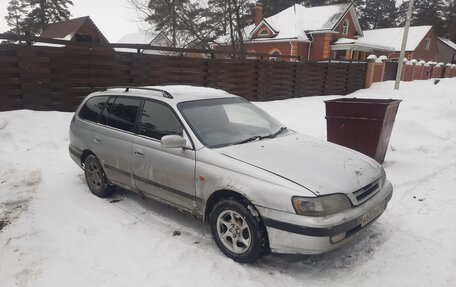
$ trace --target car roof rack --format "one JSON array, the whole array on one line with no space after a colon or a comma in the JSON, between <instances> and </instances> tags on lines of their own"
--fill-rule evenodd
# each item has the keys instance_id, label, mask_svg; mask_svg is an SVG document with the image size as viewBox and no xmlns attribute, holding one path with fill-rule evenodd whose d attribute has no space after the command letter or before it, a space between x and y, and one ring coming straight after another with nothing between
<instances>
[{"instance_id":1,"label":"car roof rack","mask_svg":"<svg viewBox=\"0 0 456 287\"><path fill-rule=\"evenodd\" d=\"M143 90L154 91L161 92L163 97L170 99L171 99L175 98L168 92L162 89L146 87L125 86L124 86L111 86L107 87L103 87L102 90L102 91L106 91L112 89L125 89L124 93L125 92L129 92L130 89Z\"/></svg>"}]
</instances>

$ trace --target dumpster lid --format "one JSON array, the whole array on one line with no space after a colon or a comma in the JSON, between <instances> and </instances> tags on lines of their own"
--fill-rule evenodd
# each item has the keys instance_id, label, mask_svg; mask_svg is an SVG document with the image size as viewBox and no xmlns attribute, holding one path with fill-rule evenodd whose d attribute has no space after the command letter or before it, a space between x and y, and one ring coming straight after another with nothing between
<instances>
[{"instance_id":1,"label":"dumpster lid","mask_svg":"<svg viewBox=\"0 0 456 287\"><path fill-rule=\"evenodd\" d=\"M353 97L355 98L341 98L330 100L323 101L326 103L354 103L373 104L387 104L398 103L402 101L403 100L395 99L377 99L363 98L359 98Z\"/></svg>"}]
</instances>

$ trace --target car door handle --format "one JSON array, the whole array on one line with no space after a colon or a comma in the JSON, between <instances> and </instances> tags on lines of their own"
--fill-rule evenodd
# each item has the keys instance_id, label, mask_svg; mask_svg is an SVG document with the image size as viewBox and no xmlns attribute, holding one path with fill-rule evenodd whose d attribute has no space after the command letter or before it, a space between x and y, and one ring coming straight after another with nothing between
<instances>
[{"instance_id":1,"label":"car door handle","mask_svg":"<svg viewBox=\"0 0 456 287\"><path fill-rule=\"evenodd\" d=\"M93 140L97 143L100 143L101 141L101 139L97 137L98 138L96 138Z\"/></svg>"},{"instance_id":2,"label":"car door handle","mask_svg":"<svg viewBox=\"0 0 456 287\"><path fill-rule=\"evenodd\" d=\"M144 156L144 152L142 151L138 151L140 150L134 152L136 156L144 157L142 156Z\"/></svg>"}]
</instances>

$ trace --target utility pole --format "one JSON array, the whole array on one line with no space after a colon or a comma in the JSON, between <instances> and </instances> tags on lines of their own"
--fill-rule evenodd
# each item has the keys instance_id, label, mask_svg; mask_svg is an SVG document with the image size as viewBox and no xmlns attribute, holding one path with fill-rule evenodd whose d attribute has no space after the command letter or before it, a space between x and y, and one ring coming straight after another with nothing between
<instances>
[{"instance_id":1,"label":"utility pole","mask_svg":"<svg viewBox=\"0 0 456 287\"><path fill-rule=\"evenodd\" d=\"M405 54L405 50L407 42L408 34L411 21L412 12L414 3L414 0L410 0L409 3L406 20L404 30L403 38L401 48L401 50L398 62L398 67L396 77L395 85L394 89L397 90L399 89L400 83L403 67Z\"/></svg>"}]
</instances>

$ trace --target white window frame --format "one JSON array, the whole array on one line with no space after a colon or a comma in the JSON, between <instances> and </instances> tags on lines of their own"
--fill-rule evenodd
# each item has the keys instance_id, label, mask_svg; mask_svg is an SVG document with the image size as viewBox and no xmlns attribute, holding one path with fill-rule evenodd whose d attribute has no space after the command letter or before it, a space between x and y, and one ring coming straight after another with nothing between
<instances>
[{"instance_id":1,"label":"white window frame","mask_svg":"<svg viewBox=\"0 0 456 287\"><path fill-rule=\"evenodd\" d=\"M430 48L431 39L430 38L426 38L425 41L425 50L429 50Z\"/></svg>"},{"instance_id":2,"label":"white window frame","mask_svg":"<svg viewBox=\"0 0 456 287\"><path fill-rule=\"evenodd\" d=\"M273 56L276 55L282 55L280 51L278 50L272 50L274 51L270 52L271 57L269 59L273 61L279 61L280 59L281 58L275 57Z\"/></svg>"},{"instance_id":3,"label":"white window frame","mask_svg":"<svg viewBox=\"0 0 456 287\"><path fill-rule=\"evenodd\" d=\"M345 20L342 28L342 34L344 35L348 35L349 29L349 24L348 20Z\"/></svg>"}]
</instances>

